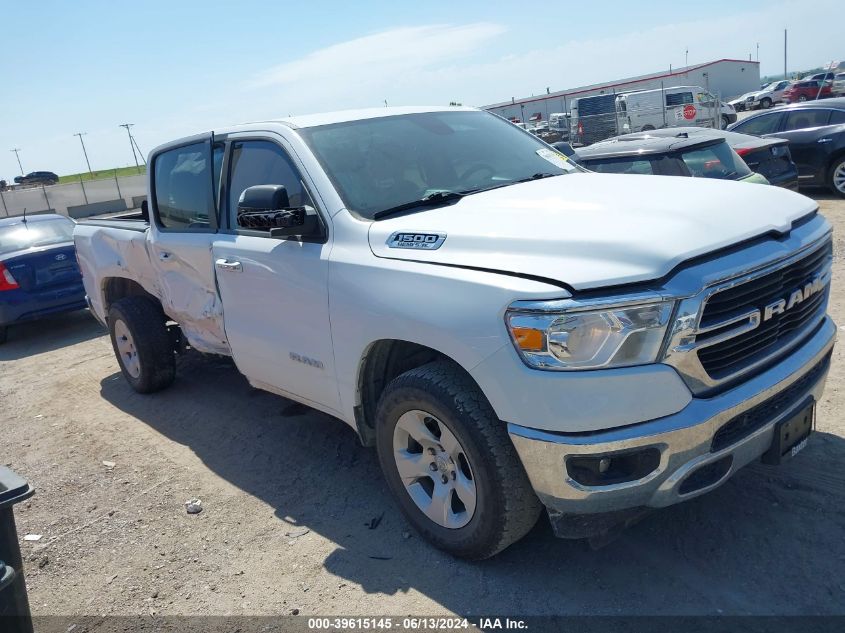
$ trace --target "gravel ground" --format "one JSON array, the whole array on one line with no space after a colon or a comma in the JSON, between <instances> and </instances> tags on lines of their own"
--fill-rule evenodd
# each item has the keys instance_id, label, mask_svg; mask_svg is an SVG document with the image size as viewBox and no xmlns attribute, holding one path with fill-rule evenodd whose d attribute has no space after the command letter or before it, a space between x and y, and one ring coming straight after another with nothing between
<instances>
[{"instance_id":1,"label":"gravel ground","mask_svg":"<svg viewBox=\"0 0 845 633\"><path fill-rule=\"evenodd\" d=\"M79 313L14 329L0 352L0 460L31 481L38 493L17 509L19 534L43 534L40 542L21 541L32 608L35 615L128 614L289 614L403 615L412 614L822 614L845 613L845 403L843 346L835 351L827 391L818 411L818 431L803 454L780 468L752 465L713 493L651 515L604 549L592 552L581 543L556 540L544 519L523 541L483 564L461 562L435 551L414 535L389 498L373 452L359 446L352 431L338 421L278 397L251 389L228 360L190 355L182 359L177 383L164 393L145 397L132 392L120 374L107 337L87 313ZM845 202L819 192L817 199L837 230L831 314L845 325ZM195 496L203 501L203 512L189 516L183 504Z\"/></svg>"}]
</instances>

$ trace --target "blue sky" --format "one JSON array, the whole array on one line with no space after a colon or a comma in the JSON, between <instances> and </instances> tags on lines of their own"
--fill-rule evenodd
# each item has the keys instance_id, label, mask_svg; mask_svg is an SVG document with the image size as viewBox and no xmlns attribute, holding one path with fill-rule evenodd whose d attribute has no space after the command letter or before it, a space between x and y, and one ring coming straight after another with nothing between
<instances>
[{"instance_id":1,"label":"blue sky","mask_svg":"<svg viewBox=\"0 0 845 633\"><path fill-rule=\"evenodd\" d=\"M136 123L133 132L145 153L161 142L211 128L261 118L365 106L448 103L453 100L478 105L554 90L682 66L687 46L690 64L726 57L747 59L759 43L762 75L783 72L782 28L790 28L790 69L810 68L844 56L841 0L730 0L622 2L418 2L268 2L245 0L236 3L145 0L124 6L116 2L40 2L36 12L28 2L0 1L0 177L9 180L19 172L11 147L20 147L24 171L51 170L61 174L86 170L76 132L88 132L85 141L94 170L133 164L129 144L120 122Z\"/></svg>"}]
</instances>

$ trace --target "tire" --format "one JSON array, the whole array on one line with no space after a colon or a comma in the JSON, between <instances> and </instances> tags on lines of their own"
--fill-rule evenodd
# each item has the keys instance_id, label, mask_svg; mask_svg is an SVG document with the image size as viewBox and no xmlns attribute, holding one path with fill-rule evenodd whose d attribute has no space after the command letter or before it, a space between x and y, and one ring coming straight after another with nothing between
<instances>
[{"instance_id":1,"label":"tire","mask_svg":"<svg viewBox=\"0 0 845 633\"><path fill-rule=\"evenodd\" d=\"M807 101L807 97L804 95L799 95L797 99L798 102L805 102Z\"/></svg>"},{"instance_id":2,"label":"tire","mask_svg":"<svg viewBox=\"0 0 845 633\"><path fill-rule=\"evenodd\" d=\"M727 128L730 124L729 118L725 115L722 115L720 120L721 124L721 129L723 130Z\"/></svg>"},{"instance_id":3,"label":"tire","mask_svg":"<svg viewBox=\"0 0 845 633\"><path fill-rule=\"evenodd\" d=\"M388 384L381 397L376 411L376 446L381 467L391 491L408 521L427 540L436 547L458 557L473 560L488 559L523 537L535 525L542 507L532 488L503 423L496 416L486 398L461 368L448 361L436 361L403 373ZM406 432L408 428L422 429L421 444ZM437 521L426 514L420 501L428 502L428 512L439 517ZM400 475L400 461L406 476Z\"/></svg>"},{"instance_id":4,"label":"tire","mask_svg":"<svg viewBox=\"0 0 845 633\"><path fill-rule=\"evenodd\" d=\"M648 125L644 125L641 129L641 131L652 131L655 129L653 125L647 124Z\"/></svg>"},{"instance_id":5,"label":"tire","mask_svg":"<svg viewBox=\"0 0 845 633\"><path fill-rule=\"evenodd\" d=\"M761 100L761 104L760 104L762 109L768 109L772 107L772 101L770 98L766 97Z\"/></svg>"},{"instance_id":6,"label":"tire","mask_svg":"<svg viewBox=\"0 0 845 633\"><path fill-rule=\"evenodd\" d=\"M845 155L835 158L828 171L828 185L833 193L841 197L845 198Z\"/></svg>"},{"instance_id":7,"label":"tire","mask_svg":"<svg viewBox=\"0 0 845 633\"><path fill-rule=\"evenodd\" d=\"M160 306L145 297L126 297L114 303L109 310L109 328L112 345L123 375L136 392L145 394L159 391L171 385L175 378L175 351L167 329L165 316Z\"/></svg>"}]
</instances>

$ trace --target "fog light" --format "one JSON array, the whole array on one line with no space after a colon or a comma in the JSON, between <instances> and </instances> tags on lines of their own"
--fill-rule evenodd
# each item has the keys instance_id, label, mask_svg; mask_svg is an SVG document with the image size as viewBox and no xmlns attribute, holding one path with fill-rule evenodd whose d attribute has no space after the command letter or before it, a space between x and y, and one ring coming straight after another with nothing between
<instances>
[{"instance_id":1,"label":"fog light","mask_svg":"<svg viewBox=\"0 0 845 633\"><path fill-rule=\"evenodd\" d=\"M585 486L605 486L638 480L648 475L658 468L660 461L660 450L654 447L636 449L620 453L591 455L571 455L566 460L566 467L569 477L576 482Z\"/></svg>"}]
</instances>

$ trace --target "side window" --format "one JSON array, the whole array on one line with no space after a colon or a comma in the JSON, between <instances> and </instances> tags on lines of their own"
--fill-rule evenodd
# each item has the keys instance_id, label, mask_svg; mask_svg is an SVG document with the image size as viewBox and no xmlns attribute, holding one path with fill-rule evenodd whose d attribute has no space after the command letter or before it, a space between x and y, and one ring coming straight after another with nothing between
<instances>
[{"instance_id":1,"label":"side window","mask_svg":"<svg viewBox=\"0 0 845 633\"><path fill-rule=\"evenodd\" d=\"M239 198L244 190L254 185L284 185L287 191L291 207L309 206L315 207L303 183L299 173L283 149L272 141L256 141L233 142L230 163L230 176L228 192L230 216L234 227Z\"/></svg>"},{"instance_id":2,"label":"side window","mask_svg":"<svg viewBox=\"0 0 845 633\"><path fill-rule=\"evenodd\" d=\"M829 125L836 125L845 123L845 110L831 110L830 113L830 118Z\"/></svg>"},{"instance_id":3,"label":"side window","mask_svg":"<svg viewBox=\"0 0 845 633\"><path fill-rule=\"evenodd\" d=\"M744 134L759 135L773 133L778 131L780 121L782 114L778 112L759 116L747 120L741 123L732 130Z\"/></svg>"},{"instance_id":4,"label":"side window","mask_svg":"<svg viewBox=\"0 0 845 633\"><path fill-rule=\"evenodd\" d=\"M156 205L156 212L159 223L166 229L210 229L209 214L213 209L212 178L208 144L203 142L181 147L161 153L155 158L154 171L154 182Z\"/></svg>"},{"instance_id":5,"label":"side window","mask_svg":"<svg viewBox=\"0 0 845 633\"><path fill-rule=\"evenodd\" d=\"M788 113L786 116L785 130L790 131L823 126L828 125L829 115L829 111L821 109L798 109Z\"/></svg>"},{"instance_id":6,"label":"side window","mask_svg":"<svg viewBox=\"0 0 845 633\"><path fill-rule=\"evenodd\" d=\"M690 92L683 92L681 93L667 93L665 96L667 107L688 104L693 104L693 94Z\"/></svg>"}]
</instances>

